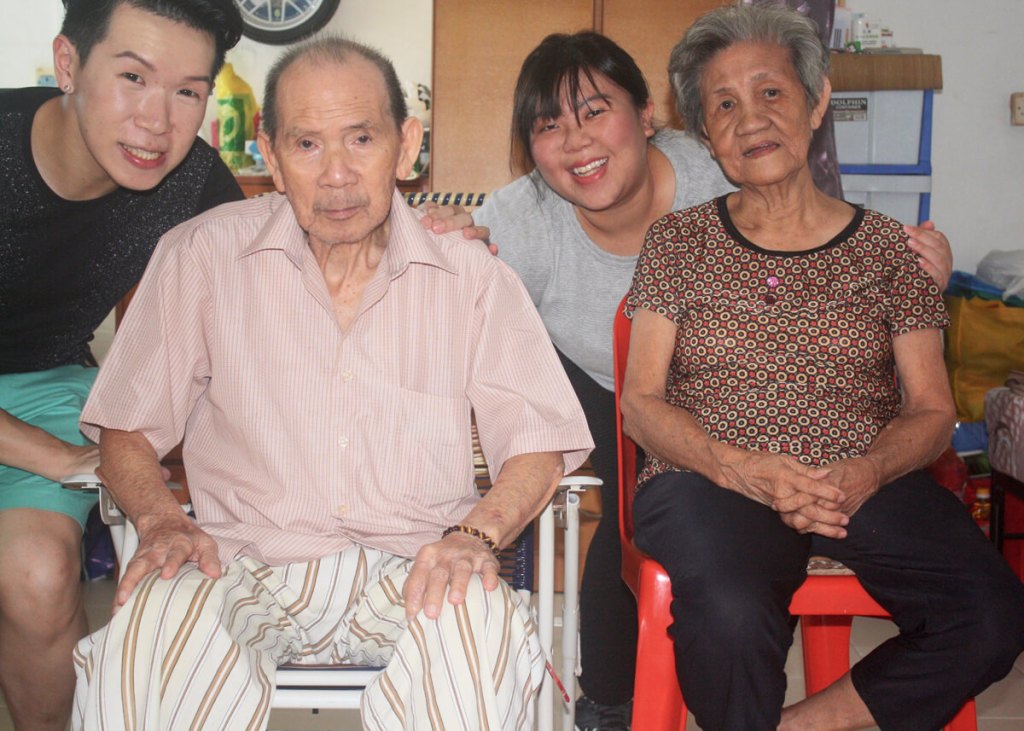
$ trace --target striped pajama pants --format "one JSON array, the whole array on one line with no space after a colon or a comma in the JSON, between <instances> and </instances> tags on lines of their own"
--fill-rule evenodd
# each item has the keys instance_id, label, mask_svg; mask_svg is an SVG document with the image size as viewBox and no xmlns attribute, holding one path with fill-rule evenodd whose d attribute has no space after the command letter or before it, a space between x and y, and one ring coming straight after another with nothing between
<instances>
[{"instance_id":1,"label":"striped pajama pants","mask_svg":"<svg viewBox=\"0 0 1024 731\"><path fill-rule=\"evenodd\" d=\"M407 623L401 589L413 562L371 549L356 547L312 562L272 567L246 557L231 562L220 579L210 579L191 564L167 581L154 572L145 578L107 626L81 640L74 654L78 679L72 728L85 731L180 729L266 730L276 667L284 663L353 663L385 667L361 696L364 729L453 731L458 730L522 730L534 728L536 690L542 681L545 663L533 622L519 596L503 582L492 593L484 590L478 576L472 580L465 604L455 607L445 602L440 618L431 621L421 614Z\"/></svg>"}]
</instances>

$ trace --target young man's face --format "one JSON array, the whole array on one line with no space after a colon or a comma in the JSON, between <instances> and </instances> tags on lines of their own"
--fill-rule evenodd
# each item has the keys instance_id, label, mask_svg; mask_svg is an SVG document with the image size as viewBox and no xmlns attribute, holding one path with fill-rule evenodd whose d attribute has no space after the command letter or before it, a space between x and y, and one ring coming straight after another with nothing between
<instances>
[{"instance_id":1,"label":"young man's face","mask_svg":"<svg viewBox=\"0 0 1024 731\"><path fill-rule=\"evenodd\" d=\"M74 52L70 70L71 98L86 151L85 162L94 161L98 169L89 172L108 177L114 184L137 191L153 188L186 158L203 120L213 81L210 76L216 47L212 35L123 3L112 12L107 36L93 47L84 66Z\"/></svg>"}]
</instances>

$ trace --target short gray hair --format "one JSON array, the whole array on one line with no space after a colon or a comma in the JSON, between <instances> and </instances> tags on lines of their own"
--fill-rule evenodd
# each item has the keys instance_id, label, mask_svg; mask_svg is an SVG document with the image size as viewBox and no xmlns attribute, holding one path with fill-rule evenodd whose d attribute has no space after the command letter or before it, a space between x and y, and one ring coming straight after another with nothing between
<instances>
[{"instance_id":1,"label":"short gray hair","mask_svg":"<svg viewBox=\"0 0 1024 731\"><path fill-rule=\"evenodd\" d=\"M273 143L279 123L279 111L277 107L278 88L281 77L286 70L299 61L309 59L330 64L343 65L354 55L367 61L379 70L385 83L391 114L399 131L408 115L407 107L397 74L391 61L375 49L357 42L335 35L324 35L294 46L281 55L271 68L266 78L263 109L261 119L261 128Z\"/></svg>"},{"instance_id":2,"label":"short gray hair","mask_svg":"<svg viewBox=\"0 0 1024 731\"><path fill-rule=\"evenodd\" d=\"M668 68L670 81L676 97L676 108L689 133L699 138L703 136L704 112L700 96L701 78L707 64L716 53L740 42L771 43L788 49L793 67L804 86L811 108L817 104L823 91L823 81L829 70L829 53L820 39L818 28L813 21L786 7L756 4L720 7L702 16L688 29L683 38L672 50Z\"/></svg>"}]
</instances>

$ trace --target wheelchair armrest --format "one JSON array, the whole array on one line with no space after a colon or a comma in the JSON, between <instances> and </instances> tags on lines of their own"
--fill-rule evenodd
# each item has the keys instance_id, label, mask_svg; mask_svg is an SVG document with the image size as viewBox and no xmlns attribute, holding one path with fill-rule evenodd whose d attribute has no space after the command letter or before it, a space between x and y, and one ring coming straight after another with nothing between
<instances>
[{"instance_id":1,"label":"wheelchair armrest","mask_svg":"<svg viewBox=\"0 0 1024 731\"><path fill-rule=\"evenodd\" d=\"M78 473L61 479L61 483L62 488L74 491L95 492L99 490L103 484L99 477L94 473Z\"/></svg>"}]
</instances>

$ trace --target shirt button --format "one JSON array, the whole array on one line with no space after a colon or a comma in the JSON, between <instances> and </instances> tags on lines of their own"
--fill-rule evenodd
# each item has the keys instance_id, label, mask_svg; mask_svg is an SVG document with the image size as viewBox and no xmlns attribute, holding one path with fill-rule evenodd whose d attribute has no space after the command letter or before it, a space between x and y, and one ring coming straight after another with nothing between
<instances>
[{"instance_id":1,"label":"shirt button","mask_svg":"<svg viewBox=\"0 0 1024 731\"><path fill-rule=\"evenodd\" d=\"M348 508L347 504L339 504L336 509L336 513L338 517L346 517L348 513Z\"/></svg>"},{"instance_id":2,"label":"shirt button","mask_svg":"<svg viewBox=\"0 0 1024 731\"><path fill-rule=\"evenodd\" d=\"M348 370L344 370L341 375L344 382L349 382L353 380L354 376L352 372Z\"/></svg>"},{"instance_id":3,"label":"shirt button","mask_svg":"<svg viewBox=\"0 0 1024 731\"><path fill-rule=\"evenodd\" d=\"M343 448L347 447L349 443L348 437L343 436L338 438L338 445Z\"/></svg>"}]
</instances>

